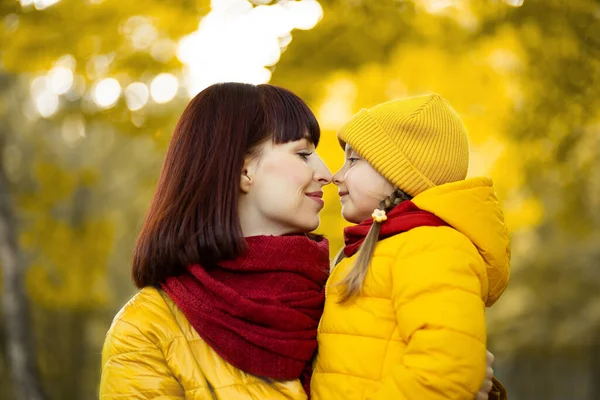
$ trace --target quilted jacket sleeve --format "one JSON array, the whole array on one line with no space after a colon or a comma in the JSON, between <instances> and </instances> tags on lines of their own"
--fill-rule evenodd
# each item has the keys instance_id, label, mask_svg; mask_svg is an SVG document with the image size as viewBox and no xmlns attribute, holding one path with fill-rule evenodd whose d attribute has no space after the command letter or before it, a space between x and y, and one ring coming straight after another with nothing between
<instances>
[{"instance_id":1,"label":"quilted jacket sleeve","mask_svg":"<svg viewBox=\"0 0 600 400\"><path fill-rule=\"evenodd\" d=\"M153 341L149 335L145 335L139 328L124 320L116 319L107 335L102 354L102 374L100 386L100 400L127 399L141 400L146 399L184 399L184 391L167 366L163 353L158 344Z\"/></svg>"},{"instance_id":2,"label":"quilted jacket sleeve","mask_svg":"<svg viewBox=\"0 0 600 400\"><path fill-rule=\"evenodd\" d=\"M423 234L411 243L420 243L409 249L402 249L402 256L395 260L392 273L393 286L392 297L401 337L407 344L403 359L383 380L379 391L368 398L372 400L440 400L444 399L463 400L473 400L484 379L486 366L486 328L482 292L488 289L484 263L477 250L467 238L450 228L436 228L435 238L427 239Z\"/></svg>"}]
</instances>

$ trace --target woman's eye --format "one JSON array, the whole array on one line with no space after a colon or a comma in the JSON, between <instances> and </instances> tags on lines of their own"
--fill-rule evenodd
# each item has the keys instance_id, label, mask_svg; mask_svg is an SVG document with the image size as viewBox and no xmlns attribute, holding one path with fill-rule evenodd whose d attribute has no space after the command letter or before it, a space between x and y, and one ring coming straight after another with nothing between
<instances>
[{"instance_id":1,"label":"woman's eye","mask_svg":"<svg viewBox=\"0 0 600 400\"><path fill-rule=\"evenodd\" d=\"M301 152L303 153L298 153L298 154L302 159L306 161L310 156L311 154L312 156L312 151L311 153L305 152Z\"/></svg>"},{"instance_id":2,"label":"woman's eye","mask_svg":"<svg viewBox=\"0 0 600 400\"><path fill-rule=\"evenodd\" d=\"M348 160L350 164L351 165L353 165L356 161L360 160L358 158L354 157L349 157Z\"/></svg>"}]
</instances>

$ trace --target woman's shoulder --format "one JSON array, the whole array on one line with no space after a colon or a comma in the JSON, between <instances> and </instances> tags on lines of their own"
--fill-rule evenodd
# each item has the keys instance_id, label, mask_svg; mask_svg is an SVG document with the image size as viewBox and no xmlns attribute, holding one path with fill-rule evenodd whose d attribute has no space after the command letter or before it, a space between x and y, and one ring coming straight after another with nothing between
<instances>
[{"instance_id":1,"label":"woman's shoulder","mask_svg":"<svg viewBox=\"0 0 600 400\"><path fill-rule=\"evenodd\" d=\"M120 310L113 319L111 326L107 334L107 342L120 342L125 343L129 340L135 339L145 341L158 347L162 347L176 334L177 328L176 316L173 311L171 302L163 291L153 287L146 287L135 294Z\"/></svg>"},{"instance_id":2,"label":"woman's shoulder","mask_svg":"<svg viewBox=\"0 0 600 400\"><path fill-rule=\"evenodd\" d=\"M168 304L162 294L162 291L153 287L145 287L136 293L117 313L113 322L122 321L138 324L154 320L163 320L168 316L172 314Z\"/></svg>"}]
</instances>

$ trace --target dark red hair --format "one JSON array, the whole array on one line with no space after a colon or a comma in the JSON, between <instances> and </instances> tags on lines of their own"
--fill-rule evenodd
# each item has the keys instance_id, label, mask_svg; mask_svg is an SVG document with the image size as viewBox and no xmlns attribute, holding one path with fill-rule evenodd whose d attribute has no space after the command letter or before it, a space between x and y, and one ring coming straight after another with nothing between
<instances>
[{"instance_id":1,"label":"dark red hair","mask_svg":"<svg viewBox=\"0 0 600 400\"><path fill-rule=\"evenodd\" d=\"M134 251L132 269L132 276L137 287L158 286L168 277L180 274L188 265L197 264L209 265L224 259L236 258L245 248L238 212L240 177L246 156L254 153L261 144L270 139L275 143L284 143L306 138L317 145L320 137L320 128L314 115L303 101L288 90L270 85L254 85L238 83L222 83L208 87L193 98L183 113L174 131L162 169L157 188Z\"/></svg>"}]
</instances>

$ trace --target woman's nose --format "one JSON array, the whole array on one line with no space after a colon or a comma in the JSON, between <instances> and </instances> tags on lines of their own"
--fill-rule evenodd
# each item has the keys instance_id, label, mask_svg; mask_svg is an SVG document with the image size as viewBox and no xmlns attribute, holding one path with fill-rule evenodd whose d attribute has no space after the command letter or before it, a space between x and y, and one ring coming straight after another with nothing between
<instances>
[{"instance_id":1,"label":"woman's nose","mask_svg":"<svg viewBox=\"0 0 600 400\"><path fill-rule=\"evenodd\" d=\"M332 181L332 175L330 171L322 160L318 157L314 175L314 179L320 183L323 186L330 184Z\"/></svg>"},{"instance_id":2,"label":"woman's nose","mask_svg":"<svg viewBox=\"0 0 600 400\"><path fill-rule=\"evenodd\" d=\"M324 165L322 167L317 170L315 175L315 179L324 186L330 184L332 181L332 177L331 173L328 168Z\"/></svg>"}]
</instances>

